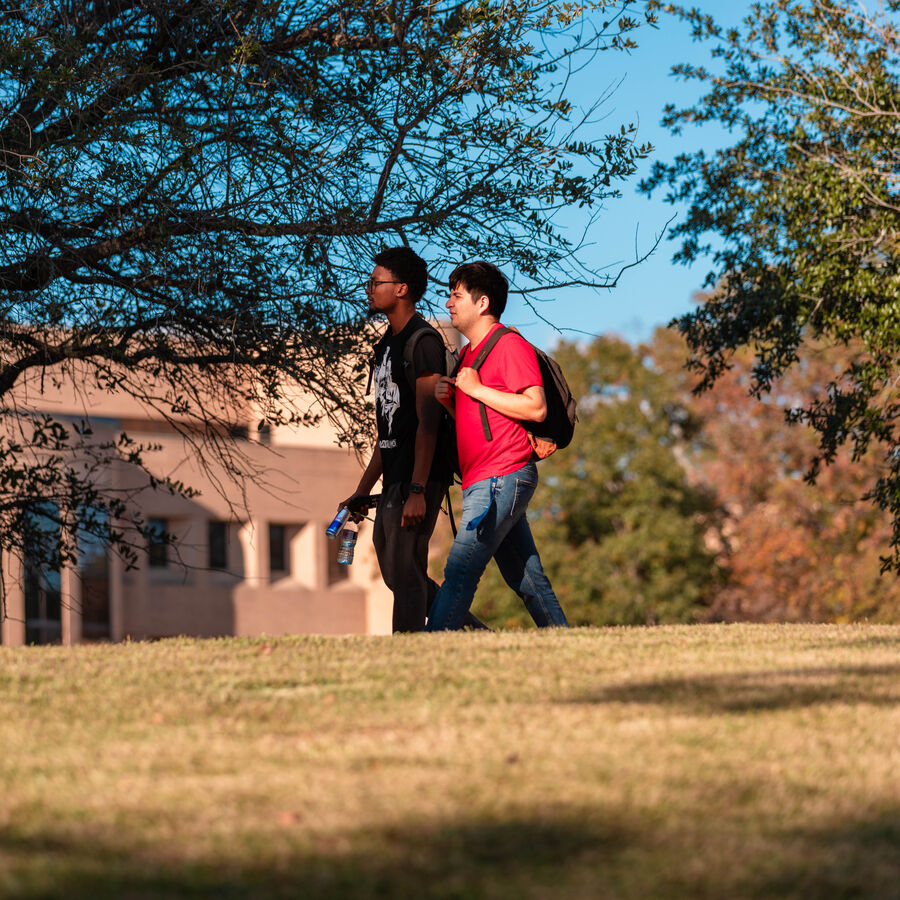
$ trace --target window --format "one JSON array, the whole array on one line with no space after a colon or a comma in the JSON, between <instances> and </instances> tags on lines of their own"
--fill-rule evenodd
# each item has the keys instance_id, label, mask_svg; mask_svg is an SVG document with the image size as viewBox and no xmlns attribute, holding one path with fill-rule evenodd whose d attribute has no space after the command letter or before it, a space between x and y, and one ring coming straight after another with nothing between
<instances>
[{"instance_id":1,"label":"window","mask_svg":"<svg viewBox=\"0 0 900 900\"><path fill-rule=\"evenodd\" d=\"M43 644L60 643L62 634L61 617L62 610L59 569L42 568L40 562L29 558L26 551L24 575L24 590L26 625L26 644Z\"/></svg>"},{"instance_id":2,"label":"window","mask_svg":"<svg viewBox=\"0 0 900 900\"><path fill-rule=\"evenodd\" d=\"M287 558L286 533L287 529L284 525L276 524L269 524L269 566L270 574L286 573L288 571Z\"/></svg>"},{"instance_id":3,"label":"window","mask_svg":"<svg viewBox=\"0 0 900 900\"><path fill-rule=\"evenodd\" d=\"M221 570L226 569L228 564L228 523L219 521L209 521L208 526L208 568Z\"/></svg>"},{"instance_id":4,"label":"window","mask_svg":"<svg viewBox=\"0 0 900 900\"><path fill-rule=\"evenodd\" d=\"M47 504L24 513L21 536L24 544L24 587L26 638L27 644L41 644L60 643L62 634L61 619L62 611L60 573L58 566L52 565L48 559L59 542L59 511L55 505Z\"/></svg>"},{"instance_id":5,"label":"window","mask_svg":"<svg viewBox=\"0 0 900 900\"><path fill-rule=\"evenodd\" d=\"M81 510L78 534L78 566L81 576L82 631L84 640L105 639L110 637L110 583L109 554L110 530L108 513L102 508L88 507Z\"/></svg>"},{"instance_id":6,"label":"window","mask_svg":"<svg viewBox=\"0 0 900 900\"><path fill-rule=\"evenodd\" d=\"M154 568L167 567L169 562L169 549L168 520L161 518L149 518L147 524L147 530L149 565Z\"/></svg>"}]
</instances>

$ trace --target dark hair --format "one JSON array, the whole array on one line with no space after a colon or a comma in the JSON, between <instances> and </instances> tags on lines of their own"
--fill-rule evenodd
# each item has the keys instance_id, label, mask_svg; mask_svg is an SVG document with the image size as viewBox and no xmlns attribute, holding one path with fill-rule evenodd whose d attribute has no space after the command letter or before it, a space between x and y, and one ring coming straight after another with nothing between
<instances>
[{"instance_id":1,"label":"dark hair","mask_svg":"<svg viewBox=\"0 0 900 900\"><path fill-rule=\"evenodd\" d=\"M499 320L506 307L508 292L508 281L499 268L488 262L480 261L458 265L451 274L449 280L449 286L451 290L461 284L469 293L476 297L487 296L489 300L489 314Z\"/></svg>"},{"instance_id":2,"label":"dark hair","mask_svg":"<svg viewBox=\"0 0 900 900\"><path fill-rule=\"evenodd\" d=\"M407 246L401 246L392 248L383 249L373 257L374 263L387 269L402 283L406 284L413 302L417 303L424 294L427 286L427 263Z\"/></svg>"}]
</instances>

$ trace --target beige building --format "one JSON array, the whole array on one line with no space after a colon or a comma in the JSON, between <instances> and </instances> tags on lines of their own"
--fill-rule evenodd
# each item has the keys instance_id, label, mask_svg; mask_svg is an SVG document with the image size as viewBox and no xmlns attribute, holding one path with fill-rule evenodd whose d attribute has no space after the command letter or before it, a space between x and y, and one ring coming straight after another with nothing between
<instances>
[{"instance_id":1,"label":"beige building","mask_svg":"<svg viewBox=\"0 0 900 900\"><path fill-rule=\"evenodd\" d=\"M30 559L8 555L3 561L5 616L2 621L2 643L8 645L96 640L150 639L178 635L210 636L303 633L390 633L392 597L381 582L366 522L362 525L354 563L347 567L336 564L337 543L324 535L339 500L355 488L361 463L352 452L335 446L335 432L327 425L306 429L279 427L260 433L252 410L244 411L245 435L236 437L233 445L257 473L241 485L230 482L224 465L198 455L162 417L155 418L127 393L88 393L75 387L79 379L72 377L57 386L24 384L17 394L21 409L49 413L62 422L90 417L98 441L125 431L133 438L158 446L145 456L154 475L175 477L201 492L191 499L144 487L140 470L118 461L102 470L103 487L126 494L155 528L174 535L175 543L155 542L140 548L138 568L127 571L121 559L105 547L83 542L77 563L53 572L39 569Z\"/></svg>"}]
</instances>

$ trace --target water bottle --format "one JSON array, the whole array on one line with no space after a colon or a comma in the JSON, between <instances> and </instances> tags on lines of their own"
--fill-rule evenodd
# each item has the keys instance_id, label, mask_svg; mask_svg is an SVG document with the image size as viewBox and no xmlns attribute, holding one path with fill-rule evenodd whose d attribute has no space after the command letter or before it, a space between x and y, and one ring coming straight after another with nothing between
<instances>
[{"instance_id":1,"label":"water bottle","mask_svg":"<svg viewBox=\"0 0 900 900\"><path fill-rule=\"evenodd\" d=\"M338 535L342 530L350 514L350 509L344 506L339 509L337 514L326 530L326 535L332 539L336 539Z\"/></svg>"},{"instance_id":2,"label":"water bottle","mask_svg":"<svg viewBox=\"0 0 900 900\"><path fill-rule=\"evenodd\" d=\"M358 533L354 527L346 527L341 534L341 541L337 556L337 563L344 565L352 564Z\"/></svg>"}]
</instances>

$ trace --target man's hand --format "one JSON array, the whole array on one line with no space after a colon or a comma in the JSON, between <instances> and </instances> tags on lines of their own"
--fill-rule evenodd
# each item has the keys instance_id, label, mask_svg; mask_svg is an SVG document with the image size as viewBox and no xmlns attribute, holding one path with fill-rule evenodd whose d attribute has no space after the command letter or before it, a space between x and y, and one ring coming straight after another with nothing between
<instances>
[{"instance_id":1,"label":"man's hand","mask_svg":"<svg viewBox=\"0 0 900 900\"><path fill-rule=\"evenodd\" d=\"M478 399L477 394L482 385L478 371L470 367L466 367L459 370L456 377L455 382L456 388L474 399Z\"/></svg>"},{"instance_id":2,"label":"man's hand","mask_svg":"<svg viewBox=\"0 0 900 900\"><path fill-rule=\"evenodd\" d=\"M448 376L440 376L435 385L434 394L435 398L442 404L447 405L451 401L454 391L455 380Z\"/></svg>"},{"instance_id":3,"label":"man's hand","mask_svg":"<svg viewBox=\"0 0 900 900\"><path fill-rule=\"evenodd\" d=\"M411 527L420 523L424 520L426 512L426 505L424 493L410 493L404 505L401 520L401 527Z\"/></svg>"},{"instance_id":4,"label":"man's hand","mask_svg":"<svg viewBox=\"0 0 900 900\"><path fill-rule=\"evenodd\" d=\"M360 501L364 498L368 499L368 495L359 491L357 491L348 498L340 502L338 508L346 506L351 510L350 519L354 523L359 524L369 512L370 506L368 503L363 503Z\"/></svg>"}]
</instances>

